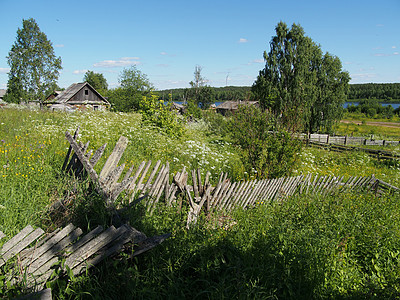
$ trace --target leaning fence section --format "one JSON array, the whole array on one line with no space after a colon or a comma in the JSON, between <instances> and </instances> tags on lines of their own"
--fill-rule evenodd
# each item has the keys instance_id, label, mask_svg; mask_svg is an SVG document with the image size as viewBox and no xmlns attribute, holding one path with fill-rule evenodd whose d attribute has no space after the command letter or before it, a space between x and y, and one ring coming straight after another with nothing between
<instances>
[{"instance_id":1,"label":"leaning fence section","mask_svg":"<svg viewBox=\"0 0 400 300\"><path fill-rule=\"evenodd\" d=\"M397 188L384 183L373 176L368 177L354 176L348 178L333 176L323 176L310 174L283 178L255 180L233 182L226 174L222 173L214 187L210 182L210 171L202 179L201 170L188 170L184 168L175 174L170 174L170 167L168 163L144 161L136 167L132 166L127 170L124 177L120 178L125 168L125 164L118 165L120 159L128 144L128 140L124 137L120 138L98 175L94 169L95 165L104 151L105 145L99 148L94 154L87 152L88 143L84 144L76 141L77 131L74 136L67 132L66 137L71 146L64 163L63 169L77 176L88 175L104 198L111 210L118 214L119 208L115 206L115 200L121 192L125 191L123 203L127 206L133 206L140 202L145 206L146 210L152 214L161 200L168 206L177 205L179 212L186 203L189 207L187 222L187 227L196 222L201 211L208 213L219 211L228 213L239 207L244 209L258 204L273 201L280 201L296 193L319 193L324 195L351 190L373 190L378 194L390 190L398 190Z\"/></svg>"},{"instance_id":2,"label":"leaning fence section","mask_svg":"<svg viewBox=\"0 0 400 300\"><path fill-rule=\"evenodd\" d=\"M105 229L101 226L98 226L88 233L84 235L82 230L71 223L63 228L59 228L50 233L46 234L41 228L34 229L30 224L2 245L0 249L0 267L8 264L7 273L4 278L12 285L19 283L23 285L26 290L35 291L39 291L43 289L44 285L50 278L54 270L54 266L64 260L64 265L68 266L72 271L74 275L78 275L87 269L96 265L106 258L120 252L127 243L134 243L136 248L132 255L135 256L156 246L169 237L169 234L148 238L145 234L126 224L117 228L113 226ZM0 232L0 240L6 236Z\"/></svg>"}]
</instances>

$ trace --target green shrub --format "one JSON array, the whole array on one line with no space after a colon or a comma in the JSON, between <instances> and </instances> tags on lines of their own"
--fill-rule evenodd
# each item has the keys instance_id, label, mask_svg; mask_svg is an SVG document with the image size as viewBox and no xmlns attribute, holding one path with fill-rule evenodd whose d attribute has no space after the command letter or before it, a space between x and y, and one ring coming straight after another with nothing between
<instances>
[{"instance_id":1,"label":"green shrub","mask_svg":"<svg viewBox=\"0 0 400 300\"><path fill-rule=\"evenodd\" d=\"M256 178L274 178L278 177L289 176L294 168L297 161L297 156L301 149L301 141L285 130L283 126L277 122L274 116L267 110L263 111L258 108L251 106L240 106L238 110L233 116L231 120L231 133L233 141L240 146L243 151L244 160L247 164L248 172L255 173Z\"/></svg>"}]
</instances>

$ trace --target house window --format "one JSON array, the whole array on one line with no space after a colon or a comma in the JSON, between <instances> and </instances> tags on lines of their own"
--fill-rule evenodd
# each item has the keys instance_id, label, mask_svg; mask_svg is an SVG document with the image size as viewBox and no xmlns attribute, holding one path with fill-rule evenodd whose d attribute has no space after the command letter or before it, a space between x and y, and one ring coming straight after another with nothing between
<instances>
[{"instance_id":1,"label":"house window","mask_svg":"<svg viewBox=\"0 0 400 300\"><path fill-rule=\"evenodd\" d=\"M94 111L100 110L99 109L99 107L95 105L96 106L93 106Z\"/></svg>"},{"instance_id":2,"label":"house window","mask_svg":"<svg viewBox=\"0 0 400 300\"><path fill-rule=\"evenodd\" d=\"M86 96L87 94L88 96L89 92L86 88L85 93Z\"/></svg>"}]
</instances>

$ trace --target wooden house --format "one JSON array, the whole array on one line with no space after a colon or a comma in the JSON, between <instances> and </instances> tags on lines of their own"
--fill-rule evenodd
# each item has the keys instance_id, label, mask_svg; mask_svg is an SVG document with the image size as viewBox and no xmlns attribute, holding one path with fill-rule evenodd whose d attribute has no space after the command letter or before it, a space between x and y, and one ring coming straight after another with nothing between
<instances>
[{"instance_id":1,"label":"wooden house","mask_svg":"<svg viewBox=\"0 0 400 300\"><path fill-rule=\"evenodd\" d=\"M88 83L84 82L85 83L75 83L70 86L65 90L52 99L46 100L46 105L51 109L52 104L65 105L69 105L81 110L89 109L92 110L104 110L110 107L110 103L98 92Z\"/></svg>"},{"instance_id":2,"label":"wooden house","mask_svg":"<svg viewBox=\"0 0 400 300\"><path fill-rule=\"evenodd\" d=\"M226 101L215 107L217 111L217 112L225 116L228 112L230 113L234 113L239 107L240 105L253 106L257 106L258 108L259 104L258 101Z\"/></svg>"},{"instance_id":3,"label":"wooden house","mask_svg":"<svg viewBox=\"0 0 400 300\"><path fill-rule=\"evenodd\" d=\"M61 91L55 91L48 96L47 97L45 101L48 102L49 102L55 98L60 94L63 92Z\"/></svg>"}]
</instances>

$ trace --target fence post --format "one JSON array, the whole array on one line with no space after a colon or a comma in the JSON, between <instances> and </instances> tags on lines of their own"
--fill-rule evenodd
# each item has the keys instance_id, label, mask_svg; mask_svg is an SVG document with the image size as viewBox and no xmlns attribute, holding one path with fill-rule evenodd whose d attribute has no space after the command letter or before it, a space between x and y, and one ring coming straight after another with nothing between
<instances>
[{"instance_id":1,"label":"fence post","mask_svg":"<svg viewBox=\"0 0 400 300\"><path fill-rule=\"evenodd\" d=\"M329 144L329 134L327 134L327 139L326 143Z\"/></svg>"},{"instance_id":2,"label":"fence post","mask_svg":"<svg viewBox=\"0 0 400 300\"><path fill-rule=\"evenodd\" d=\"M347 135L345 135L344 145L347 145Z\"/></svg>"}]
</instances>

